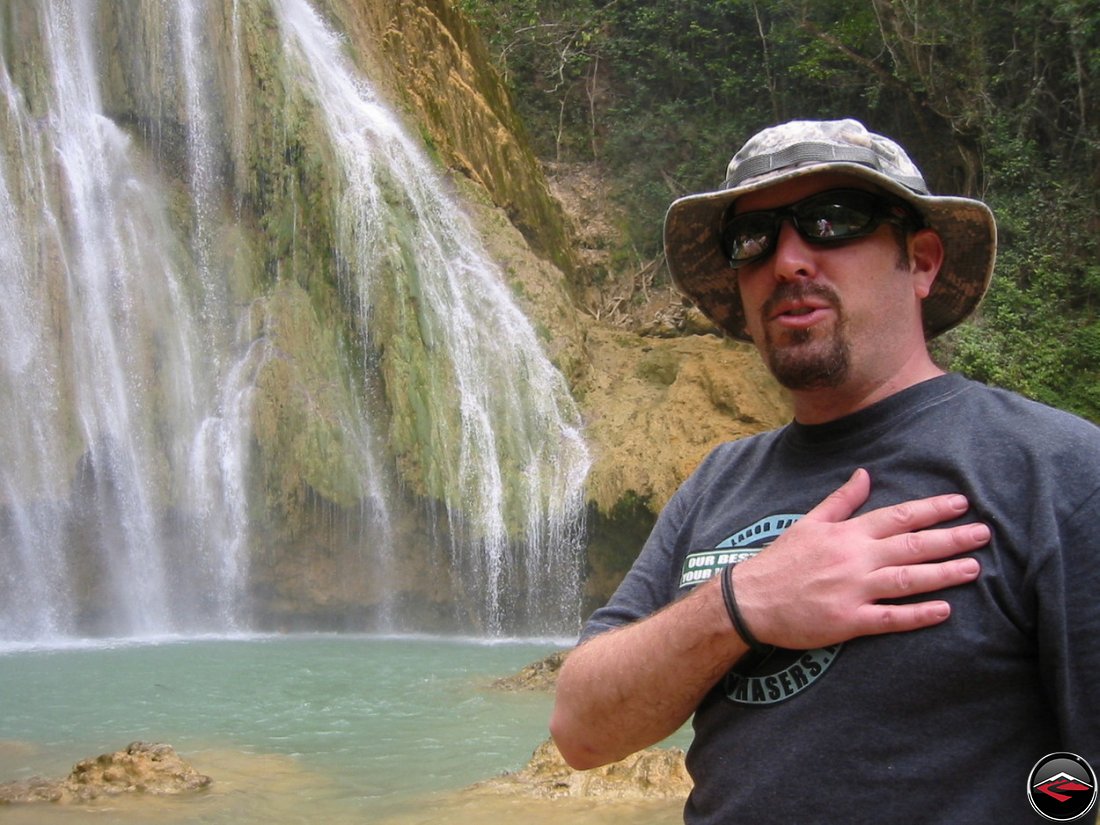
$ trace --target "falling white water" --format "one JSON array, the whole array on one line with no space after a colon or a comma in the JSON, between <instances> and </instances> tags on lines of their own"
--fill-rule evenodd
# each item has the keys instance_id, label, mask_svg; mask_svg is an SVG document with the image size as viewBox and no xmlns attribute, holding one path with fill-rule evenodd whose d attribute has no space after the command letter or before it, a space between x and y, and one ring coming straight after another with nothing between
<instances>
[{"instance_id":1,"label":"falling white water","mask_svg":"<svg viewBox=\"0 0 1100 825\"><path fill-rule=\"evenodd\" d=\"M146 635L231 625L236 608L223 594L240 588L240 572L221 545L204 558L205 535L195 525L235 523L233 486L240 472L225 473L225 443L217 445L223 464L215 475L194 472L187 463L210 437L211 421L221 417L218 362L209 343L228 336L202 313L221 299L208 291L215 278L204 272L199 291L193 287L194 260L183 254L169 216L163 184L147 166L130 136L105 114L100 91L94 4L56 0L36 7L46 54L44 101L28 101L14 84L7 64L0 67L4 98L3 134L11 136L0 167L0 214L5 222L3 287L19 310L3 317L5 339L16 347L1 360L5 430L0 436L0 480L4 550L15 557L0 581L0 638L40 638L84 633ZM193 490L187 514L169 500L177 487ZM97 593L76 593L94 581ZM239 536L239 523L222 530ZM183 559L180 547L197 553Z\"/></svg>"},{"instance_id":2,"label":"falling white water","mask_svg":"<svg viewBox=\"0 0 1100 825\"><path fill-rule=\"evenodd\" d=\"M372 336L370 309L403 277L416 300L417 318L409 325L434 357L423 373L426 399L440 418L456 417L453 428L438 425L432 432L443 441L435 451L451 458L442 469L456 568L465 574L463 585L484 590L483 620L489 632L499 632L516 575L525 577L530 607L544 615L548 608L558 615L559 631L569 624L560 620L579 597L578 519L589 458L578 428L578 417L562 377L543 354L534 331L503 286L503 279L428 160L343 54L343 43L305 0L275 0L286 51L299 65L307 96L321 109L345 182L337 208L342 256L349 262L351 286L360 296L366 335ZM519 546L510 536L508 485L528 514ZM396 211L386 191L400 191L403 214ZM508 465L515 463L513 478L506 477Z\"/></svg>"},{"instance_id":3,"label":"falling white water","mask_svg":"<svg viewBox=\"0 0 1100 825\"><path fill-rule=\"evenodd\" d=\"M134 360L148 315L157 312L172 296L147 289L156 285L137 278L148 260L138 241L157 234L141 211L149 200L141 195L142 184L131 164L129 137L101 113L90 16L78 8L58 3L45 17L45 37L55 98L44 138L54 153L67 214L49 213L50 222L62 225L60 275L72 346L62 355L71 365L74 379L70 387L78 435L86 446L84 476L103 500L112 500L112 519L102 512L92 514L92 529L103 531L103 549L124 627L153 628L163 624L165 573L144 478L153 471L152 433L139 428L145 394L132 392L131 377L145 372ZM138 589L127 586L135 580L146 584Z\"/></svg>"},{"instance_id":4,"label":"falling white water","mask_svg":"<svg viewBox=\"0 0 1100 825\"><path fill-rule=\"evenodd\" d=\"M244 193L254 138L246 124L254 72L240 15L257 11L243 0L143 0L111 6L86 0L37 0L0 19L20 27L18 35L0 30L0 363L0 635L1 642L90 635L139 636L253 629L255 559L272 549L257 545L254 419L261 376L287 356L272 337L281 274L248 272L243 240L262 219ZM352 487L366 532L358 547L363 567L385 584L409 555L408 536L443 539L453 569L429 571L469 607L454 610L485 632L571 632L578 611L583 491L589 460L566 384L547 358L439 174L345 55L345 45L305 0L271 0L280 31L285 94L309 100L329 142L318 154L335 159L330 224L336 228L335 265L369 363L354 365L365 393L326 411L358 476ZM412 530L393 460L394 422L414 415L419 438L411 462L425 479L420 501L440 501L442 516ZM107 52L100 40L107 11L129 22L140 43L113 70L128 72L121 95L141 102L128 117L104 101ZM383 597L372 616L382 629L405 629L403 608ZM21 53L30 32L41 34L41 44ZM327 552L303 545L292 552Z\"/></svg>"},{"instance_id":5,"label":"falling white water","mask_svg":"<svg viewBox=\"0 0 1100 825\"><path fill-rule=\"evenodd\" d=\"M200 22L210 13L207 2L190 1L174 4L178 17L175 28L179 33L179 50L183 83L182 95L185 102L186 137L192 218L191 244L201 286L201 311L209 327L224 328L224 313L228 298L224 274L216 270L213 246L217 223L220 217L217 201L221 191L217 174L218 159L222 153L214 126L217 109L205 91L214 88L209 44L202 42Z\"/></svg>"},{"instance_id":6,"label":"falling white water","mask_svg":"<svg viewBox=\"0 0 1100 825\"><path fill-rule=\"evenodd\" d=\"M202 579L208 586L208 607L220 630L239 630L245 620L249 548L248 509L246 482L253 380L265 354L262 341L252 341L247 316L233 321L227 310L230 304L226 273L218 268L214 247L217 228L222 216L217 205L223 189L216 170L222 149L214 124L218 110L206 91L214 87L209 45L201 40L201 21L211 13L209 1L172 4L176 10L185 115L189 186L191 209L191 251L199 285L198 298L199 328L216 335L236 325L235 336L206 349L210 370L221 379L209 386L213 396L204 399L186 467L184 509L195 515L198 528L190 531L192 552L203 573ZM224 355L241 355L226 368Z\"/></svg>"},{"instance_id":7,"label":"falling white water","mask_svg":"<svg viewBox=\"0 0 1100 825\"><path fill-rule=\"evenodd\" d=\"M30 263L36 247L23 231L23 217L16 205L23 194L38 195L42 168L16 167L4 162L0 167L0 273L0 338L5 342L3 359L0 363L0 418L3 428L0 500L9 512L0 530L7 559L0 571L0 587L5 598L0 604L0 617L9 637L55 635L64 623L61 607L68 602L69 578L60 505L50 499L51 470L64 462L63 449L51 438L61 416L62 392L56 377L57 353L53 347L44 315L44 283L36 278ZM1 77L4 96L3 121L14 121L18 128L7 130L17 138L17 146L23 150L35 136L19 122L19 105L6 70Z\"/></svg>"}]
</instances>

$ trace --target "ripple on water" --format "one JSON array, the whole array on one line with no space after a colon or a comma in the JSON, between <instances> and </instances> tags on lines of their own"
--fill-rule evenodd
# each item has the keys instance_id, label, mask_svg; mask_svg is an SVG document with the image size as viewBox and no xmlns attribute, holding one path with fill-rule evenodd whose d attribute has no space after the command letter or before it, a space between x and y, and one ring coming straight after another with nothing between
<instances>
[{"instance_id":1,"label":"ripple on water","mask_svg":"<svg viewBox=\"0 0 1100 825\"><path fill-rule=\"evenodd\" d=\"M483 823L487 821L528 825L560 821L564 808L575 825L674 822L680 818L680 803L645 806L567 800L495 799L462 791L477 781L522 767L545 736L551 699L547 694L490 692L485 686L556 649L553 641L488 643L425 637L290 636L95 645L8 653L0 658L0 693L6 707L0 731L0 780L66 775L74 763L91 755L117 750L138 739L168 742L200 772L215 778L211 791L184 798L114 799L87 806L38 805L4 810L4 825L83 825L94 808L96 823L130 825L152 821L212 825L287 825L291 823Z\"/></svg>"}]
</instances>

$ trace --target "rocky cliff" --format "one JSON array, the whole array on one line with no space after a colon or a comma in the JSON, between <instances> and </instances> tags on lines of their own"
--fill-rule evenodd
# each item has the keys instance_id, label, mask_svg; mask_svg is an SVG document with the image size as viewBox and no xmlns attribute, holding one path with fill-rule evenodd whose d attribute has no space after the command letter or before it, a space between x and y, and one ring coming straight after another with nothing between
<instances>
[{"instance_id":1,"label":"rocky cliff","mask_svg":"<svg viewBox=\"0 0 1100 825\"><path fill-rule=\"evenodd\" d=\"M568 379L585 417L587 439L595 457L588 484L592 534L586 592L591 603L604 597L619 579L655 513L706 453L720 442L778 426L790 417L789 401L763 368L751 347L722 339L711 325L667 288L650 288L660 261L618 270L608 251L617 247L615 211L597 167L544 166L533 156L502 81L494 71L480 37L449 0L346 3L330 0L330 6L356 36L362 55L452 176L495 259L500 262L517 300L539 328L551 357Z\"/></svg>"},{"instance_id":2,"label":"rocky cliff","mask_svg":"<svg viewBox=\"0 0 1100 825\"><path fill-rule=\"evenodd\" d=\"M667 289L647 293L633 270L617 271L606 251L616 247L617 220L598 167L541 165L534 157L478 34L447 0L403 0L383 5L390 13L375 12L373 23L390 59L384 63L391 90L418 122L446 166L471 184L465 189L486 238L512 280L513 289L529 313L550 331L548 345L571 382L586 414L589 436L598 455L590 483L590 499L602 513L609 513L626 497L640 497L656 511L706 452L720 442L776 426L789 418L789 402L760 364L751 347L723 340L712 326ZM591 285L596 271L606 283L600 289Z\"/></svg>"},{"instance_id":3,"label":"rocky cliff","mask_svg":"<svg viewBox=\"0 0 1100 825\"><path fill-rule=\"evenodd\" d=\"M720 442L776 426L789 418L789 403L748 346L724 341L701 315L688 308L667 289L647 289L645 267L617 271L607 251L617 246L615 214L597 167L542 166L532 157L499 78L493 73L478 36L445 0L395 3L384 25L392 89L434 143L444 164L470 182L471 206L498 259L503 261L518 299L549 333L548 347L570 380L585 413L588 437L597 455L589 483L589 498L601 514L609 515L625 502L640 501L655 512L707 451ZM603 287L593 287L594 273L599 272Z\"/></svg>"}]
</instances>

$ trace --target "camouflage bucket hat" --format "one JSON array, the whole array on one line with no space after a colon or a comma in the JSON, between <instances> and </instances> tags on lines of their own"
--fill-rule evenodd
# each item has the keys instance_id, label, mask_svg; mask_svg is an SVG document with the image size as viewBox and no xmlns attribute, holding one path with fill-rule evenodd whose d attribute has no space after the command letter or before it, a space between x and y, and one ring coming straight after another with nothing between
<instances>
[{"instance_id":1,"label":"camouflage bucket hat","mask_svg":"<svg viewBox=\"0 0 1100 825\"><path fill-rule=\"evenodd\" d=\"M734 339L749 341L735 272L729 265L719 244L719 229L727 208L740 196L793 179L825 172L842 172L864 180L907 201L942 238L945 255L943 265L923 306L923 320L926 340L954 327L974 311L989 286L997 247L994 217L985 203L968 198L931 195L923 177L903 149L892 140L868 131L860 122L850 119L833 121L795 121L766 129L750 139L730 161L724 184L720 190L676 199L667 212L664 225L664 245L669 268L676 287L716 324Z\"/></svg>"}]
</instances>

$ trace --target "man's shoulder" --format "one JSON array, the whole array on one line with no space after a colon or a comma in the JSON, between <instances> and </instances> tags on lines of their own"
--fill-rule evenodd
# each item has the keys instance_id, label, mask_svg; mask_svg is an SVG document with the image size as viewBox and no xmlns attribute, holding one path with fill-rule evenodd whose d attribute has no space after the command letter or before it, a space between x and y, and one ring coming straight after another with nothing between
<instances>
[{"instance_id":1,"label":"man's shoulder","mask_svg":"<svg viewBox=\"0 0 1100 825\"><path fill-rule=\"evenodd\" d=\"M700 489L710 489L723 488L736 477L745 472L745 468L759 463L777 441L785 428L779 428L720 443L712 448L693 469L677 490L676 497L693 499Z\"/></svg>"},{"instance_id":2,"label":"man's shoulder","mask_svg":"<svg viewBox=\"0 0 1100 825\"><path fill-rule=\"evenodd\" d=\"M966 400L960 416L958 437L965 437L965 446L957 439L952 439L954 447L974 461L982 464L992 462L1013 475L1037 473L1053 477L1071 478L1089 488L1100 483L1100 427L1079 416L1025 397L1017 393L971 381L963 395Z\"/></svg>"},{"instance_id":3,"label":"man's shoulder","mask_svg":"<svg viewBox=\"0 0 1100 825\"><path fill-rule=\"evenodd\" d=\"M1100 426L1078 415L1029 398L1013 391L983 384L973 380L965 379L963 396L969 404L981 409L985 417L972 423L978 427L985 423L992 427L1008 430L1021 438L1046 437L1053 433L1077 436L1088 442L1095 442L1100 446Z\"/></svg>"},{"instance_id":4,"label":"man's shoulder","mask_svg":"<svg viewBox=\"0 0 1100 825\"><path fill-rule=\"evenodd\" d=\"M723 442L714 447L699 464L699 469L710 468L720 468L728 466L731 460L739 459L751 454L770 449L786 430L786 426L762 432Z\"/></svg>"}]
</instances>

